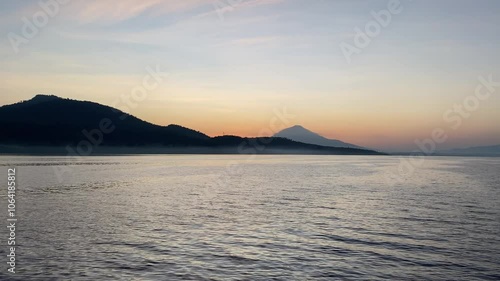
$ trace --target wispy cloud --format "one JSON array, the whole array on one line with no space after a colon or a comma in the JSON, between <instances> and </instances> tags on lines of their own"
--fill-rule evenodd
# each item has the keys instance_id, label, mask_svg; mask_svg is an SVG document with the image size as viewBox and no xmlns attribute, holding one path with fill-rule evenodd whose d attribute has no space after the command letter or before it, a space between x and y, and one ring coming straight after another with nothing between
<instances>
[{"instance_id":1,"label":"wispy cloud","mask_svg":"<svg viewBox=\"0 0 500 281\"><path fill-rule=\"evenodd\" d=\"M73 8L73 12L75 12L74 18L83 23L92 22L99 20L101 21L114 22L125 20L136 16L151 8L160 4L160 0L148 0L138 1L132 0L112 1L102 0L100 1L80 1L74 4Z\"/></svg>"},{"instance_id":2,"label":"wispy cloud","mask_svg":"<svg viewBox=\"0 0 500 281\"><path fill-rule=\"evenodd\" d=\"M184 0L180 1L176 0L123 0L119 1L107 0L73 0L72 7L71 18L81 23L99 22L112 23L116 23L144 15L154 17L176 13L190 11L202 8L206 10L201 15L213 14L217 12L215 3L222 0ZM251 8L264 5L270 5L282 2L285 0L252 0L248 1L242 1L237 4L230 5L231 1L224 7L232 9L236 8L241 9ZM227 1L222 1L224 3Z\"/></svg>"}]
</instances>

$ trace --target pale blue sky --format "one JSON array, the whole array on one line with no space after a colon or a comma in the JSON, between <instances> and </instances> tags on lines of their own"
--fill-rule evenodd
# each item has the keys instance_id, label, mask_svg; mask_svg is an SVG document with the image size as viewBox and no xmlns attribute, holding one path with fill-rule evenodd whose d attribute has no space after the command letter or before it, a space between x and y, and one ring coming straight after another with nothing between
<instances>
[{"instance_id":1,"label":"pale blue sky","mask_svg":"<svg viewBox=\"0 0 500 281\"><path fill-rule=\"evenodd\" d=\"M30 98L39 92L109 104L138 83L145 74L145 67L158 65L172 76L130 113L152 122L162 124L177 123L215 135L223 132L245 135L256 135L269 121L275 108L287 107L297 115L296 122L327 136L367 146L388 150L413 149L415 139L428 137L435 127L448 127L442 116L445 111L475 91L478 76L492 75L500 82L500 1L451 1L401 0L402 13L393 15L390 24L348 63L339 46L343 42L353 44L354 28L362 28L373 19L371 12L386 9L390 1L274 0L219 1L219 5L226 6L221 19L212 0L167 1L153 0L96 1L70 0L29 42L21 44L16 55L8 38L10 32L22 35L23 17L30 19L41 9L37 1L16 1L0 0L1 41L0 60L2 77L0 105ZM449 133L451 137L441 148L500 143L499 115L500 89L487 101L482 103L460 129Z\"/></svg>"}]
</instances>

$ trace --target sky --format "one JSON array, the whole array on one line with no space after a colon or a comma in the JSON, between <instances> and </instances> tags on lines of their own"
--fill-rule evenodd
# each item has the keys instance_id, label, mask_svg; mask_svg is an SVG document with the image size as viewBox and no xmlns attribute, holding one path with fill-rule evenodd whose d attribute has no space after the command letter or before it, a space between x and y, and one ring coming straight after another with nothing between
<instances>
[{"instance_id":1,"label":"sky","mask_svg":"<svg viewBox=\"0 0 500 281\"><path fill-rule=\"evenodd\" d=\"M418 150L417 143L433 137L434 130L442 130L447 138L438 144L438 149L500 144L500 0L445 0L439 1L413 0L185 0L181 1L159 0L56 0L20 1L0 0L0 105L15 103L42 93L80 100L89 100L108 105L127 104L122 109L144 120L160 125L177 124L201 131L212 136L227 134L246 136L259 136L298 124L327 137L386 151ZM157 69L162 75L158 85L147 89L143 98L130 100L134 92L150 74L147 69ZM284 111L288 113L279 126L269 125Z\"/></svg>"}]
</instances>

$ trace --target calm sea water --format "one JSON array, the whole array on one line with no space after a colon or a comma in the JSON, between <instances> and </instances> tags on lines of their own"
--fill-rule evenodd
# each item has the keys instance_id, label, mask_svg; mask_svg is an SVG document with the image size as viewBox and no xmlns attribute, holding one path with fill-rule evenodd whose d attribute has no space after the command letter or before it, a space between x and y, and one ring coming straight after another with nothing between
<instances>
[{"instance_id":1,"label":"calm sea water","mask_svg":"<svg viewBox=\"0 0 500 281\"><path fill-rule=\"evenodd\" d=\"M259 156L251 159L247 156L205 156L131 156L72 159L57 157L0 157L0 181L4 187L0 191L0 215L2 223L6 225L6 174L8 165L17 166L18 184L17 275L7 275L6 256L7 231L5 225L1 227L1 280L500 280L500 158L427 158L422 166L403 182L390 184L386 175L397 172L398 157L316 156Z\"/></svg>"}]
</instances>

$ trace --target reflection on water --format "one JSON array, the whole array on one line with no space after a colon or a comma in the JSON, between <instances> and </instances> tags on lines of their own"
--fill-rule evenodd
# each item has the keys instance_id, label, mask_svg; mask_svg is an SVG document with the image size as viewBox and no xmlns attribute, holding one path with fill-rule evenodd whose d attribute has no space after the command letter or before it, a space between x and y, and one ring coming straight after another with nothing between
<instances>
[{"instance_id":1,"label":"reflection on water","mask_svg":"<svg viewBox=\"0 0 500 281\"><path fill-rule=\"evenodd\" d=\"M385 175L396 170L399 159L392 157L314 156L260 156L250 159L246 156L173 156L92 157L77 161L59 157L0 157L0 182L6 182L7 165L18 166L19 187L18 274L12 280L341 280L500 280L500 201L500 160L480 158L428 158L424 166L403 183L389 187ZM61 181L55 176L55 168L67 167ZM0 274L1 281L9 279L4 269ZM6 210L4 188L1 209ZM1 211L1 219L5 222L6 211ZM1 247L1 256L5 257L5 247Z\"/></svg>"}]
</instances>

